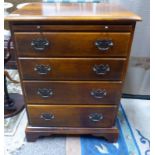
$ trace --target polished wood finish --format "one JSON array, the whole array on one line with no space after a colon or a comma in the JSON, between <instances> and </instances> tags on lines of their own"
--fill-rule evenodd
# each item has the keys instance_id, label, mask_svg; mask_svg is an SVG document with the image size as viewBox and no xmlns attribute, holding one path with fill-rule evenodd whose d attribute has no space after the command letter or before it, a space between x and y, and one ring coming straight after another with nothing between
<instances>
[{"instance_id":1,"label":"polished wood finish","mask_svg":"<svg viewBox=\"0 0 155 155\"><path fill-rule=\"evenodd\" d=\"M35 104L42 104L63 105L61 104L68 105L72 105L76 104L87 105L92 105L115 104L119 104L121 95L121 92L122 82L106 82L84 81L34 81L24 81L23 83L25 95L26 96L25 98L28 103ZM47 97L45 97L40 94L38 94L39 89L47 89L52 91L52 95L50 95ZM93 96L92 93L98 91L105 91L105 95L97 96Z\"/></svg>"},{"instance_id":2,"label":"polished wood finish","mask_svg":"<svg viewBox=\"0 0 155 155\"><path fill-rule=\"evenodd\" d=\"M71 22L80 21L85 21L83 22L90 21L90 20L94 22L97 21L101 22L108 21L124 21L122 22L131 21L137 21L141 20L141 18L135 14L126 10L120 6L114 5L115 4L101 3L52 3L32 3L29 5L27 5L17 10L5 18L8 21L42 21L40 22L47 21L55 21L60 22L67 21Z\"/></svg>"},{"instance_id":3,"label":"polished wood finish","mask_svg":"<svg viewBox=\"0 0 155 155\"><path fill-rule=\"evenodd\" d=\"M22 87L26 103L26 107L28 116L28 125L26 129L26 136L28 141L34 141L41 136L49 136L55 134L88 134L105 138L110 142L116 142L118 138L118 130L115 126L115 122L120 101L122 86L127 70L130 52L136 22L142 19L133 13L113 4L99 3L32 3L14 12L4 19L9 22L15 45L18 65Z\"/></svg>"},{"instance_id":4,"label":"polished wood finish","mask_svg":"<svg viewBox=\"0 0 155 155\"><path fill-rule=\"evenodd\" d=\"M28 105L29 124L33 126L38 126L43 127L41 126L48 127L109 127L114 126L115 119L117 112L117 106L109 106L105 105L105 106L98 105L94 106L88 105L77 105L73 106L63 105L59 106L51 105ZM89 120L89 115L93 114L95 113L102 114L103 116L102 120L96 121L92 121L90 118ZM41 118L42 113L43 114L51 114L55 117L50 120L46 120L43 118ZM113 111L112 113L110 112Z\"/></svg>"},{"instance_id":5,"label":"polished wood finish","mask_svg":"<svg viewBox=\"0 0 155 155\"><path fill-rule=\"evenodd\" d=\"M54 25L51 23L50 25L49 22L46 26L46 24L37 23L33 24L33 25L29 23L30 24L24 25L26 24L14 24L12 28L14 31L19 32L65 32L63 31L68 32L131 32L132 30L132 26L130 25L111 25L107 24L97 25Z\"/></svg>"},{"instance_id":6,"label":"polished wood finish","mask_svg":"<svg viewBox=\"0 0 155 155\"><path fill-rule=\"evenodd\" d=\"M113 59L107 58L60 58L32 58L19 58L19 64L21 71L22 79L29 80L121 80L123 79L124 71L126 64L126 59L124 58L118 58ZM101 65L101 64L110 66L110 70L108 71L104 74L97 74L93 69L95 65ZM42 74L38 73L35 69L37 65L41 65L50 67L52 69L46 74ZM29 64L29 67L26 66Z\"/></svg>"},{"instance_id":7,"label":"polished wood finish","mask_svg":"<svg viewBox=\"0 0 155 155\"><path fill-rule=\"evenodd\" d=\"M31 142L35 142L37 139L38 138L42 136L42 135L46 136L57 135L79 135L91 135L104 138L106 140L108 140L108 142L112 142L112 143L117 141L119 133L118 129L116 127L104 128L84 128L62 127L35 127L28 125L26 129L26 135L27 141Z\"/></svg>"},{"instance_id":8,"label":"polished wood finish","mask_svg":"<svg viewBox=\"0 0 155 155\"><path fill-rule=\"evenodd\" d=\"M131 33L101 33L102 32L94 33L90 32L92 33L86 32L88 33L82 32L83 33L77 32L79 33L72 32L68 33L68 32L61 32L56 33L52 32L53 33L31 32L32 33L24 32L26 33L17 32L15 35L16 47L18 56L25 56L50 57L83 57L85 56L90 57L94 56L95 57L102 57L113 56L118 57L127 56L129 42ZM49 46L44 50L40 51L35 49L31 46L32 41L39 38L43 38L49 41ZM95 46L95 42L98 40L112 40L114 46L105 51L100 50ZM81 43L81 39L82 37L82 41Z\"/></svg>"}]
</instances>

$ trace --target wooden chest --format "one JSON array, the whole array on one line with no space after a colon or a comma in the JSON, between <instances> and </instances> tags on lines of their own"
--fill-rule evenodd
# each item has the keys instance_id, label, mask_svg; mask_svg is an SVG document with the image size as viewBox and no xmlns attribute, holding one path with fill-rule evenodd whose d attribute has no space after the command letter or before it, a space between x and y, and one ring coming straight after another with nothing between
<instances>
[{"instance_id":1,"label":"wooden chest","mask_svg":"<svg viewBox=\"0 0 155 155\"><path fill-rule=\"evenodd\" d=\"M28 118L28 125L26 129L27 141L34 141L40 136L48 136L54 134L89 134L103 137L111 142L115 142L118 137L118 130L115 126L116 118L121 96L122 87L125 77L136 21L141 20L140 17L117 6L111 4L93 3L71 3L65 4L55 3L51 4L45 3L32 3L10 14L5 20L9 22L16 51L18 66L26 107Z\"/></svg>"}]
</instances>

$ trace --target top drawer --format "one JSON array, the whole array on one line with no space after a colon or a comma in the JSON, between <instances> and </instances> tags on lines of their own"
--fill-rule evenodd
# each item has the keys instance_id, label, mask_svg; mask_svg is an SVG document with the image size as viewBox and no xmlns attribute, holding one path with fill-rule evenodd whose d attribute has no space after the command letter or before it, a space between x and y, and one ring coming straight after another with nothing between
<instances>
[{"instance_id":1,"label":"top drawer","mask_svg":"<svg viewBox=\"0 0 155 155\"><path fill-rule=\"evenodd\" d=\"M15 36L15 40L17 53L18 56L25 56L32 57L30 56L43 57L86 57L84 56L93 57L114 57L123 57L127 56L131 34L130 32L119 33L117 32L41 32L16 32L14 36Z\"/></svg>"}]
</instances>

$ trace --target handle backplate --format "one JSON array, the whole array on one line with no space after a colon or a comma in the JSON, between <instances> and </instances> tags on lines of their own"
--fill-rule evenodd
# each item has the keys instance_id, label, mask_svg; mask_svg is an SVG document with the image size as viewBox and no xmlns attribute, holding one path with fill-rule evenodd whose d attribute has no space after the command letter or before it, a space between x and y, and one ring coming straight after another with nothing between
<instances>
[{"instance_id":1,"label":"handle backplate","mask_svg":"<svg viewBox=\"0 0 155 155\"><path fill-rule=\"evenodd\" d=\"M53 91L51 89L45 88L39 88L37 92L37 94L41 96L43 98L47 98L53 95Z\"/></svg>"},{"instance_id":2,"label":"handle backplate","mask_svg":"<svg viewBox=\"0 0 155 155\"><path fill-rule=\"evenodd\" d=\"M106 90L104 89L94 89L96 90L92 90L90 94L92 94L90 95L97 99L99 99L104 98L107 94Z\"/></svg>"},{"instance_id":3,"label":"handle backplate","mask_svg":"<svg viewBox=\"0 0 155 155\"><path fill-rule=\"evenodd\" d=\"M101 64L99 65L94 65L93 70L96 74L101 75L103 75L110 71L110 68L108 64Z\"/></svg>"},{"instance_id":4,"label":"handle backplate","mask_svg":"<svg viewBox=\"0 0 155 155\"><path fill-rule=\"evenodd\" d=\"M55 118L55 116L51 113L42 113L40 116L40 118L46 121L49 121Z\"/></svg>"},{"instance_id":5,"label":"handle backplate","mask_svg":"<svg viewBox=\"0 0 155 155\"><path fill-rule=\"evenodd\" d=\"M112 40L98 40L96 41L95 42L95 46L99 49L97 50L103 51L107 51L112 47L113 47L114 44Z\"/></svg>"},{"instance_id":6,"label":"handle backplate","mask_svg":"<svg viewBox=\"0 0 155 155\"><path fill-rule=\"evenodd\" d=\"M36 65L34 69L34 71L35 71L39 74L47 74L51 71L51 67L49 65L45 65L41 64L40 65Z\"/></svg>"},{"instance_id":7,"label":"handle backplate","mask_svg":"<svg viewBox=\"0 0 155 155\"><path fill-rule=\"evenodd\" d=\"M88 116L88 117L91 121L96 122L98 122L102 120L103 118L103 117L102 113L93 113Z\"/></svg>"},{"instance_id":8,"label":"handle backplate","mask_svg":"<svg viewBox=\"0 0 155 155\"><path fill-rule=\"evenodd\" d=\"M38 51L42 51L46 49L45 48L49 46L49 41L46 39L40 38L38 38L31 41L31 46L32 46L34 50Z\"/></svg>"}]
</instances>

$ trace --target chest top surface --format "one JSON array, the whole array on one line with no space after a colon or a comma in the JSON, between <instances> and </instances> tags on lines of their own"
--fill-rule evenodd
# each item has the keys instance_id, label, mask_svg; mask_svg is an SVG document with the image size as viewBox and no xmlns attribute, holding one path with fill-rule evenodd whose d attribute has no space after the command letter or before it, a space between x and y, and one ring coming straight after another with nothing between
<instances>
[{"instance_id":1,"label":"chest top surface","mask_svg":"<svg viewBox=\"0 0 155 155\"><path fill-rule=\"evenodd\" d=\"M29 20L36 21L49 21L47 20L54 21L74 21L72 20L79 21L87 20L90 21L99 21L103 20L108 21L137 21L141 20L141 18L135 14L126 10L120 6L108 3L31 3L15 11L6 17L5 20L10 21L31 21Z\"/></svg>"}]
</instances>

